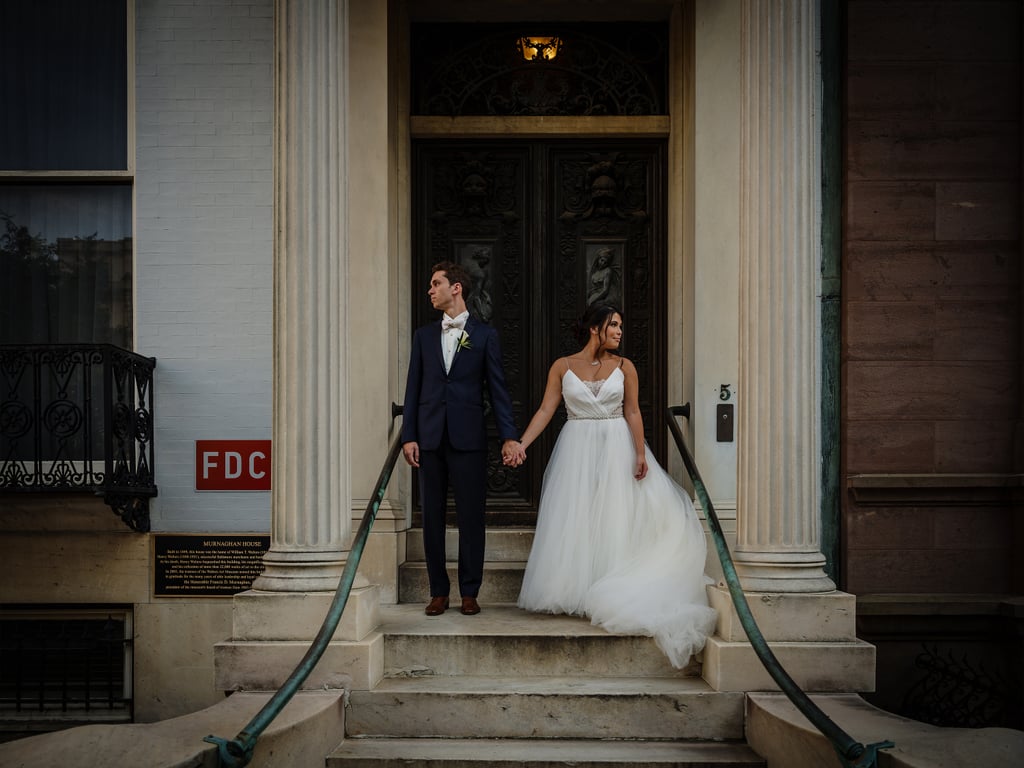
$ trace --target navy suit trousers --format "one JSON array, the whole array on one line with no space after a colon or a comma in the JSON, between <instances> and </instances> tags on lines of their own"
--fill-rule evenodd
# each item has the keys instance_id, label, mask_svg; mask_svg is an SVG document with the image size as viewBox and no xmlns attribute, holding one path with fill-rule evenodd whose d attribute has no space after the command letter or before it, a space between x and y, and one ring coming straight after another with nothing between
<instances>
[{"instance_id":1,"label":"navy suit trousers","mask_svg":"<svg viewBox=\"0 0 1024 768\"><path fill-rule=\"evenodd\" d=\"M461 451L452 449L446 433L437 450L421 450L419 476L423 522L424 545L431 597L449 596L450 582L446 567L445 529L448 488L452 485L459 536L458 569L459 592L462 597L477 597L482 582L485 544L485 512L487 477L487 451Z\"/></svg>"}]
</instances>

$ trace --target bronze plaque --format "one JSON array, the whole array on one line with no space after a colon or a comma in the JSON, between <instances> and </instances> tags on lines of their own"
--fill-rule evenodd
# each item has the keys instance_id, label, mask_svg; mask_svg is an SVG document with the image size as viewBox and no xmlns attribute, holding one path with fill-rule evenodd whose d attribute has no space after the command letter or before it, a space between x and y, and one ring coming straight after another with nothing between
<instances>
[{"instance_id":1,"label":"bronze plaque","mask_svg":"<svg viewBox=\"0 0 1024 768\"><path fill-rule=\"evenodd\" d=\"M154 554L154 597L228 597L251 588L252 583L263 570L263 556L270 546L270 534L155 534L153 538Z\"/></svg>"}]
</instances>

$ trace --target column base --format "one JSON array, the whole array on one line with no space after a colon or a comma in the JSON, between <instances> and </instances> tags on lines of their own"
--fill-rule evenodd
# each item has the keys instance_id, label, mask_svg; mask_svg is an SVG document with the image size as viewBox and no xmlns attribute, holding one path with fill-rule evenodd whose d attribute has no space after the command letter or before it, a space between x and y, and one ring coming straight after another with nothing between
<instances>
[{"instance_id":1,"label":"column base","mask_svg":"<svg viewBox=\"0 0 1024 768\"><path fill-rule=\"evenodd\" d=\"M264 571L253 581L252 588L259 591L277 593L300 592L335 592L344 568L347 552L342 550L320 551L286 551L276 550L272 547L263 557ZM365 586L365 580L358 586Z\"/></svg>"},{"instance_id":2,"label":"column base","mask_svg":"<svg viewBox=\"0 0 1024 768\"><path fill-rule=\"evenodd\" d=\"M855 595L839 591L818 594L798 593L744 593L752 615L763 636L770 641L811 642L848 642L856 640L856 617L857 599ZM729 642L745 642L748 638L733 604L729 590L725 586L717 585L707 589L709 603L718 613L715 635Z\"/></svg>"},{"instance_id":3,"label":"column base","mask_svg":"<svg viewBox=\"0 0 1024 768\"><path fill-rule=\"evenodd\" d=\"M875 684L875 647L856 638L856 596L843 592L834 591L821 594L767 593L745 593L752 616L772 651L786 672L806 691L847 693L873 691ZM708 588L709 602L719 613L715 635L708 640L703 652L703 678L718 691L778 691L779 687L762 664L748 641L727 589L721 586Z\"/></svg>"},{"instance_id":4,"label":"column base","mask_svg":"<svg viewBox=\"0 0 1024 768\"><path fill-rule=\"evenodd\" d=\"M769 642L771 650L790 677L806 692L852 693L871 692L875 686L875 647L868 643L858 640L849 642ZM722 692L776 691L780 689L760 661L749 642L726 642L717 636L708 639L703 652L703 678L714 690Z\"/></svg>"},{"instance_id":5,"label":"column base","mask_svg":"<svg viewBox=\"0 0 1024 768\"><path fill-rule=\"evenodd\" d=\"M251 590L234 596L232 609L232 639L249 641L312 640L318 633L334 599L334 594L321 592L303 593L276 593ZM332 640L360 641L379 626L380 620L380 588L376 585L351 589L341 618L332 636Z\"/></svg>"},{"instance_id":6,"label":"column base","mask_svg":"<svg viewBox=\"0 0 1024 768\"><path fill-rule=\"evenodd\" d=\"M825 559L821 552L763 552L737 551L734 556L737 573L745 592L788 593L826 593L836 590L836 584L824 573Z\"/></svg>"},{"instance_id":7,"label":"column base","mask_svg":"<svg viewBox=\"0 0 1024 768\"><path fill-rule=\"evenodd\" d=\"M265 641L261 642L230 640L214 645L215 687L226 692L239 691L272 691L280 688L303 658L311 641ZM323 690L339 689L371 690L384 676L384 634L375 631L360 642L331 641L317 664L302 685L300 690Z\"/></svg>"},{"instance_id":8,"label":"column base","mask_svg":"<svg viewBox=\"0 0 1024 768\"><path fill-rule=\"evenodd\" d=\"M323 624L334 598L332 593L273 593L252 590L233 596L232 639L214 645L215 684L223 691L250 690L275 690L283 684L304 656ZM369 690L383 677L384 659L384 635L376 631L380 621L380 588L374 585L351 590L339 623L325 652L302 686L303 690L333 688Z\"/></svg>"}]
</instances>

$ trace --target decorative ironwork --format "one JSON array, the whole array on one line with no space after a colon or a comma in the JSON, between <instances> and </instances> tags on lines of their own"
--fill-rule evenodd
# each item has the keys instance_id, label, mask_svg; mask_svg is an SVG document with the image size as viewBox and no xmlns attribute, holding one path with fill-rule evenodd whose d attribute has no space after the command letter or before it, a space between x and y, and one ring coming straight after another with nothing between
<instances>
[{"instance_id":1,"label":"decorative ironwork","mask_svg":"<svg viewBox=\"0 0 1024 768\"><path fill-rule=\"evenodd\" d=\"M627 116L667 114L667 38L664 24L641 23L557 25L558 55L525 60L520 42L523 27L487 24L416 24L412 30L413 86L414 113L422 115Z\"/></svg>"},{"instance_id":2,"label":"decorative ironwork","mask_svg":"<svg viewBox=\"0 0 1024 768\"><path fill-rule=\"evenodd\" d=\"M113 610L106 614L96 609L86 609L67 616L58 615L34 616L32 612L0 614L0 711L4 717L33 715L66 724L79 720L110 722L130 722L132 709L131 682L125 675L131 660L130 622L123 611Z\"/></svg>"},{"instance_id":3,"label":"decorative ironwork","mask_svg":"<svg viewBox=\"0 0 1024 768\"><path fill-rule=\"evenodd\" d=\"M972 663L964 653L958 660L950 649L943 657L936 646L930 647L925 644L922 651L915 660L915 668L923 670L924 676L910 687L905 695L900 713L920 721L943 727L977 728L1003 724L1011 692L1005 683L1006 675L987 671L983 662Z\"/></svg>"},{"instance_id":4,"label":"decorative ironwork","mask_svg":"<svg viewBox=\"0 0 1024 768\"><path fill-rule=\"evenodd\" d=\"M559 37L525 36L519 39L517 45L525 61L549 61L555 59L561 42Z\"/></svg>"},{"instance_id":5,"label":"decorative ironwork","mask_svg":"<svg viewBox=\"0 0 1024 768\"><path fill-rule=\"evenodd\" d=\"M639 398L649 442L656 453L664 449L665 428L654 407L664 402L664 334L658 333L664 313L664 223L656 213L664 210L664 143L659 141L430 140L413 144L414 210L414 283L426 286L431 265L444 259L462 263L474 277L474 290L467 299L475 314L499 329L507 383L517 422L524 427L542 397L549 367L556 357L578 351L572 327L589 302L600 297L622 304L627 330L624 351L641 373ZM489 523L528 524L533 523L545 461L565 416L562 408L532 451L533 461L511 471L502 464L493 429L488 468ZM426 301L418 301L413 316L417 324L436 321L437 313Z\"/></svg>"},{"instance_id":6,"label":"decorative ironwork","mask_svg":"<svg viewBox=\"0 0 1024 768\"><path fill-rule=\"evenodd\" d=\"M157 361L111 345L9 345L0 347L0 492L47 492L90 491L100 496L131 529L142 532L149 531L148 499L158 494L154 476L153 432L153 372Z\"/></svg>"},{"instance_id":7,"label":"decorative ironwork","mask_svg":"<svg viewBox=\"0 0 1024 768\"><path fill-rule=\"evenodd\" d=\"M646 439L656 451L661 450L665 432L654 407L663 400L663 374L658 365L665 342L656 335L662 304L657 291L664 268L660 255L662 232L659 222L648 213L659 209L663 185L660 174L663 166L660 145L635 143L621 149L609 142L598 149L570 148L553 153L557 198L556 202L558 255L557 276L559 291L557 308L563 355L577 350L572 328L583 307L602 299L623 309L626 332L622 351L636 366L640 383L639 402L644 421Z\"/></svg>"}]
</instances>

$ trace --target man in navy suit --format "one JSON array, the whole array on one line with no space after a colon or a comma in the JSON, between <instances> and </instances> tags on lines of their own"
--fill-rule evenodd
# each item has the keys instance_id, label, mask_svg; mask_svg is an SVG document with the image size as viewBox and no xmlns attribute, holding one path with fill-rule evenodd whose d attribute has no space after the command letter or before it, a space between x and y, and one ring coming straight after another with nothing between
<instances>
[{"instance_id":1,"label":"man in navy suit","mask_svg":"<svg viewBox=\"0 0 1024 768\"><path fill-rule=\"evenodd\" d=\"M487 447L483 391L486 384L502 444L502 458L515 466L518 444L510 397L506 389L497 330L470 316L465 305L472 286L470 276L461 265L446 261L433 266L429 294L433 307L443 312L441 320L419 328L414 334L404 403L402 435L404 457L411 466L419 468L424 544L431 598L424 612L432 616L442 614L449 606L450 581L446 570L445 521L448 486L452 482L459 535L458 575L462 614L479 614L478 595L483 576L487 471Z\"/></svg>"}]
</instances>

